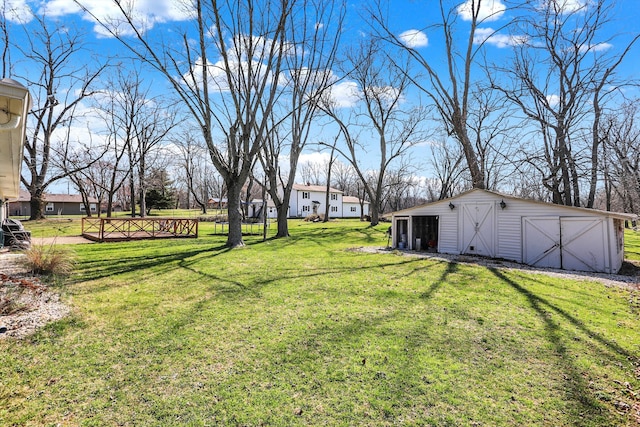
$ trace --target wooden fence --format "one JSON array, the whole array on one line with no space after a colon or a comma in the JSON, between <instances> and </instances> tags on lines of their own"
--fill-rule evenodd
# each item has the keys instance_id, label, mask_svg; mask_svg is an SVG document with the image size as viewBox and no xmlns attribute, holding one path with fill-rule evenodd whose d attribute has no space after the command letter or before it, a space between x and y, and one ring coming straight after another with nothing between
<instances>
[{"instance_id":1,"label":"wooden fence","mask_svg":"<svg viewBox=\"0 0 640 427\"><path fill-rule=\"evenodd\" d=\"M174 218L98 218L88 217L82 219L82 234L85 238L97 241L118 241L131 240L164 238L187 237L198 238L198 219Z\"/></svg>"}]
</instances>

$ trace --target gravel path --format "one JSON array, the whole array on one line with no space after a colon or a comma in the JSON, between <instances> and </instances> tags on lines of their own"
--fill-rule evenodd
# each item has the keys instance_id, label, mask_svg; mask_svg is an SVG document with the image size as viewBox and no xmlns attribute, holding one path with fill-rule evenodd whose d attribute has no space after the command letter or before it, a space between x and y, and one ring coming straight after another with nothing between
<instances>
[{"instance_id":1,"label":"gravel path","mask_svg":"<svg viewBox=\"0 0 640 427\"><path fill-rule=\"evenodd\" d=\"M554 277L576 280L585 280L598 282L608 286L615 286L631 290L640 290L640 265L630 263L626 262L628 269L633 272L630 274L610 274L587 272L560 270L561 269L539 268L518 263L502 260L466 255L456 255L410 251L401 251L380 247L361 247L353 250L372 253L392 253L404 256L427 258L452 262L475 264L501 269L526 271L532 273L543 274Z\"/></svg>"}]
</instances>

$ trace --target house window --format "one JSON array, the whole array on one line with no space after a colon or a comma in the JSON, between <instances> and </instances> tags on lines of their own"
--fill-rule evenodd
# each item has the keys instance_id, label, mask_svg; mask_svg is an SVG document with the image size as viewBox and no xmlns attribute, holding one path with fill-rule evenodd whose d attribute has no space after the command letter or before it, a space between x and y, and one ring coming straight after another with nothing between
<instances>
[{"instance_id":1,"label":"house window","mask_svg":"<svg viewBox=\"0 0 640 427\"><path fill-rule=\"evenodd\" d=\"M46 208L45 207L46 212L54 212L54 204L52 203L47 203Z\"/></svg>"},{"instance_id":2,"label":"house window","mask_svg":"<svg viewBox=\"0 0 640 427\"><path fill-rule=\"evenodd\" d=\"M353 205L350 209L351 212L356 212L357 210L358 209L354 206Z\"/></svg>"},{"instance_id":3,"label":"house window","mask_svg":"<svg viewBox=\"0 0 640 427\"><path fill-rule=\"evenodd\" d=\"M302 207L302 211L304 212L308 212L310 211L310 207L305 205L305 206Z\"/></svg>"},{"instance_id":4,"label":"house window","mask_svg":"<svg viewBox=\"0 0 640 427\"><path fill-rule=\"evenodd\" d=\"M87 209L85 209L85 206L82 202L80 205L80 211L84 211L83 212Z\"/></svg>"},{"instance_id":5,"label":"house window","mask_svg":"<svg viewBox=\"0 0 640 427\"><path fill-rule=\"evenodd\" d=\"M331 206L331 212L338 212L338 207L336 206Z\"/></svg>"},{"instance_id":6,"label":"house window","mask_svg":"<svg viewBox=\"0 0 640 427\"><path fill-rule=\"evenodd\" d=\"M338 200L338 195L336 194L331 194L330 197L331 195L331 200Z\"/></svg>"},{"instance_id":7,"label":"house window","mask_svg":"<svg viewBox=\"0 0 640 427\"><path fill-rule=\"evenodd\" d=\"M97 206L96 208L96 204L90 204L90 209L92 212L96 212Z\"/></svg>"},{"instance_id":8,"label":"house window","mask_svg":"<svg viewBox=\"0 0 640 427\"><path fill-rule=\"evenodd\" d=\"M309 199L310 197L310 196L309 192L303 191L302 194L302 199Z\"/></svg>"}]
</instances>

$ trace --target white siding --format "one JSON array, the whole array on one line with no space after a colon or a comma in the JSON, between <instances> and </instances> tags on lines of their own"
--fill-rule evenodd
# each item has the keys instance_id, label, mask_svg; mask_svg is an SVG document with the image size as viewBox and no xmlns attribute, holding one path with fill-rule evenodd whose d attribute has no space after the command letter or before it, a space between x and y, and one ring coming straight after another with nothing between
<instances>
[{"instance_id":1,"label":"white siding","mask_svg":"<svg viewBox=\"0 0 640 427\"><path fill-rule=\"evenodd\" d=\"M343 200L342 207L342 211L343 213L342 217L347 218L361 218L361 210L360 203L344 202ZM369 215L369 203L364 203L363 207L364 211L363 215Z\"/></svg>"}]
</instances>

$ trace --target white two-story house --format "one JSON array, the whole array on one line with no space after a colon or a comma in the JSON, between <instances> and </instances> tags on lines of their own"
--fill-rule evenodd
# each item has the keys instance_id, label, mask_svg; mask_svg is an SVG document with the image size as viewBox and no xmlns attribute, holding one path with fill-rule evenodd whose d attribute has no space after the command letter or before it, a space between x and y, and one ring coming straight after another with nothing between
<instances>
[{"instance_id":1,"label":"white two-story house","mask_svg":"<svg viewBox=\"0 0 640 427\"><path fill-rule=\"evenodd\" d=\"M326 198L326 186L321 185L299 184L293 184L289 208L289 217L305 217L314 213L321 214L325 214ZM329 188L329 198L330 216L339 217L343 217L343 192L334 188Z\"/></svg>"},{"instance_id":2,"label":"white two-story house","mask_svg":"<svg viewBox=\"0 0 640 427\"><path fill-rule=\"evenodd\" d=\"M326 197L326 186L322 185L298 184L294 184L292 188L288 213L288 218L303 218L313 214L325 215ZM356 197L350 196L344 196L342 191L334 188L329 188L329 216L335 218L360 218L365 215L369 215L369 202L360 200ZM251 200L250 216L257 217L261 214L263 201L258 199ZM273 202L270 198L267 202L268 207L267 214L268 218L276 218L277 214Z\"/></svg>"}]
</instances>

